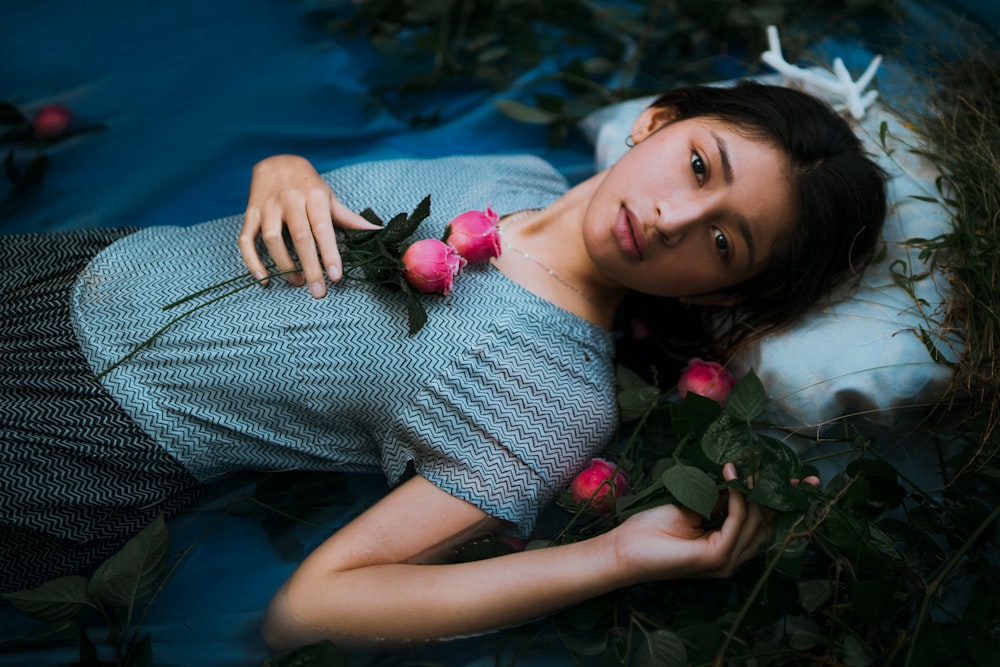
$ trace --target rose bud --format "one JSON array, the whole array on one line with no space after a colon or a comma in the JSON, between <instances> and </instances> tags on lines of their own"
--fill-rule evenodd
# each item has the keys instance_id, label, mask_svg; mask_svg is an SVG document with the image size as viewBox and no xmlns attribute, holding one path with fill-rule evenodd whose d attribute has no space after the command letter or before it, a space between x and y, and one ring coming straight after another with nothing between
<instances>
[{"instance_id":1,"label":"rose bud","mask_svg":"<svg viewBox=\"0 0 1000 667\"><path fill-rule=\"evenodd\" d=\"M39 109L33 118L32 125L34 133L38 138L53 139L63 136L69 128L72 120L72 114L70 110L64 107L56 105L48 105Z\"/></svg>"},{"instance_id":2,"label":"rose bud","mask_svg":"<svg viewBox=\"0 0 1000 667\"><path fill-rule=\"evenodd\" d=\"M473 210L461 214L453 219L449 224L449 232L446 242L455 247L459 254L471 263L480 263L501 255L501 244L497 225L499 218L498 214L488 207L485 212Z\"/></svg>"},{"instance_id":3,"label":"rose bud","mask_svg":"<svg viewBox=\"0 0 1000 667\"><path fill-rule=\"evenodd\" d=\"M404 275L408 283L420 292L449 294L454 278L467 262L453 247L437 239L423 239L415 242L403 253Z\"/></svg>"},{"instance_id":4,"label":"rose bud","mask_svg":"<svg viewBox=\"0 0 1000 667\"><path fill-rule=\"evenodd\" d=\"M584 503L590 500L589 509L598 513L609 513L613 506L612 499L617 499L629 491L627 473L607 460L599 458L593 458L588 466L576 476L571 485L571 491L574 501L578 503Z\"/></svg>"},{"instance_id":5,"label":"rose bud","mask_svg":"<svg viewBox=\"0 0 1000 667\"><path fill-rule=\"evenodd\" d=\"M692 358L684 369L678 382L677 389L680 397L684 398L689 391L713 400L723 405L737 381L734 375L717 363L705 361L699 358Z\"/></svg>"}]
</instances>

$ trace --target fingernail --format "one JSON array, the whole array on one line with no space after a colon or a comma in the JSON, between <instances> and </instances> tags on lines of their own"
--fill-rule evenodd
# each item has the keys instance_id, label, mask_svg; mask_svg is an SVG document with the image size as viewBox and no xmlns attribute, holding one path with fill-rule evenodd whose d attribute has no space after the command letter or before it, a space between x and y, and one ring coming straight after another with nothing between
<instances>
[{"instance_id":1,"label":"fingernail","mask_svg":"<svg viewBox=\"0 0 1000 667\"><path fill-rule=\"evenodd\" d=\"M320 282L314 282L310 284L310 290L313 296L317 298L322 298L325 294L325 285Z\"/></svg>"},{"instance_id":2,"label":"fingernail","mask_svg":"<svg viewBox=\"0 0 1000 667\"><path fill-rule=\"evenodd\" d=\"M340 267L333 265L327 266L327 272L330 279L335 282L339 280L341 276Z\"/></svg>"}]
</instances>

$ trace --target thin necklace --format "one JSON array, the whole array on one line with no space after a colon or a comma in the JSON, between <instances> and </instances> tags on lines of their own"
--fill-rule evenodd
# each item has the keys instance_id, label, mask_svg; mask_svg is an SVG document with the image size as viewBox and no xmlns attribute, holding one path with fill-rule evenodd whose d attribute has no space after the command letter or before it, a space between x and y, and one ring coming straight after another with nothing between
<instances>
[{"instance_id":1,"label":"thin necklace","mask_svg":"<svg viewBox=\"0 0 1000 667\"><path fill-rule=\"evenodd\" d=\"M606 307L600 304L539 259L525 251L511 244L504 236L503 226L508 226L512 223L529 215L543 210L538 208L524 210L505 216L497 227L497 231L501 239L501 244L509 250L517 253L546 271L549 275L590 303L602 312L607 312Z\"/></svg>"}]
</instances>

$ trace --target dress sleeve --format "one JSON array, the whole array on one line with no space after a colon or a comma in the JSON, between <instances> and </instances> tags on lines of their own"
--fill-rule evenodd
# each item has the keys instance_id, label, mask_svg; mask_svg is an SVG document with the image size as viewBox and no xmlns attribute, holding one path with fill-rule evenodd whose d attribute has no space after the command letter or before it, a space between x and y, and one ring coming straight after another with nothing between
<instances>
[{"instance_id":1,"label":"dress sleeve","mask_svg":"<svg viewBox=\"0 0 1000 667\"><path fill-rule=\"evenodd\" d=\"M382 451L382 465L390 482L396 483L409 465L438 487L483 509L486 513L515 524L520 535L528 536L542 508L570 483L573 475L610 440L617 424L613 370L607 350L545 321L518 314L490 323L487 336L435 376L414 399L391 431Z\"/></svg>"}]
</instances>

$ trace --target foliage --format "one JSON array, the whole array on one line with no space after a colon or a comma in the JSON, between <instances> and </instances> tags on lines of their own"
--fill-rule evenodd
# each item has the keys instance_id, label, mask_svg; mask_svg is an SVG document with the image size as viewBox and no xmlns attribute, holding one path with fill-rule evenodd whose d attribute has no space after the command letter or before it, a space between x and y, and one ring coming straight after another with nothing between
<instances>
[{"instance_id":1,"label":"foliage","mask_svg":"<svg viewBox=\"0 0 1000 667\"><path fill-rule=\"evenodd\" d=\"M10 146L3 160L5 174L13 187L6 198L25 194L38 187L48 172L50 162L45 150L76 136L105 129L104 124L95 124L69 129L54 137L39 136L33 128L31 120L12 102L0 100L0 145Z\"/></svg>"},{"instance_id":2,"label":"foliage","mask_svg":"<svg viewBox=\"0 0 1000 667\"><path fill-rule=\"evenodd\" d=\"M590 514L564 496L565 527L553 537L535 542L536 547L576 540L607 530L637 511L666 502L678 502L702 513L708 526L717 524L717 493L728 485L720 480L721 463L733 460L752 488L733 483L774 514L773 531L760 558L746 565L729 580L652 583L627 589L555 614L529 634L523 628L509 634L527 652L542 639L556 637L577 662L605 665L820 665L877 666L986 665L1000 648L1000 578L995 569L998 507L987 476L937 494L912 485L880 452L878 445L858 437L826 444L849 459L842 472L825 483L823 491L787 482L816 472L758 419L766 407L766 393L753 372L741 379L724 407L690 393L682 402L624 370L620 405L636 422L617 454L618 464L630 472L635 494L621 499L613 515ZM962 464L960 458L944 463L949 471ZM491 554L478 542L475 558ZM498 541L494 555L510 548Z\"/></svg>"},{"instance_id":3,"label":"foliage","mask_svg":"<svg viewBox=\"0 0 1000 667\"><path fill-rule=\"evenodd\" d=\"M805 24L835 26L842 33L865 34L858 18L894 16L897 4L891 0L813 0L793 3L782 0L670 0L602 2L583 0L368 0L345 12L340 3L310 13L309 21L337 34L363 35L379 54L379 63L369 75L372 97L415 125L432 124L439 120L443 109L427 109L450 91L510 91L515 94L498 102L500 110L515 120L548 126L551 143L560 143L585 114L608 104L686 84L719 78L715 66L724 61L744 75L765 47L765 25L782 24L786 51L793 54L804 47L806 41L793 27ZM542 73L533 71L542 63L557 63Z\"/></svg>"},{"instance_id":4,"label":"foliage","mask_svg":"<svg viewBox=\"0 0 1000 667\"><path fill-rule=\"evenodd\" d=\"M956 296L948 313L947 326L964 333L965 353L945 404L950 417L959 416L959 426L978 447L969 464L974 466L993 458L1000 450L1000 367L996 352L1000 349L1000 312L997 308L997 287L1000 282L1000 190L997 186L997 175L1000 171L1000 51L997 46L973 42L967 54L958 60L941 62L936 68L930 106L919 112L918 130L928 141L927 155L945 174L940 183L941 195L951 206L953 230L943 237L926 241L926 252L949 273Z\"/></svg>"},{"instance_id":5,"label":"foliage","mask_svg":"<svg viewBox=\"0 0 1000 667\"><path fill-rule=\"evenodd\" d=\"M78 634L80 643L80 667L95 667L106 664L99 659L97 649L86 629L85 610L95 610L103 624L107 642L114 647L115 665L139 667L153 664L150 636L142 631L142 619L135 616L137 605L154 597L167 578L169 566L169 537L162 515L126 543L122 549L99 566L89 579L78 575L65 576L46 582L34 589L6 594L2 596L22 612L49 625L40 635L44 638Z\"/></svg>"}]
</instances>

